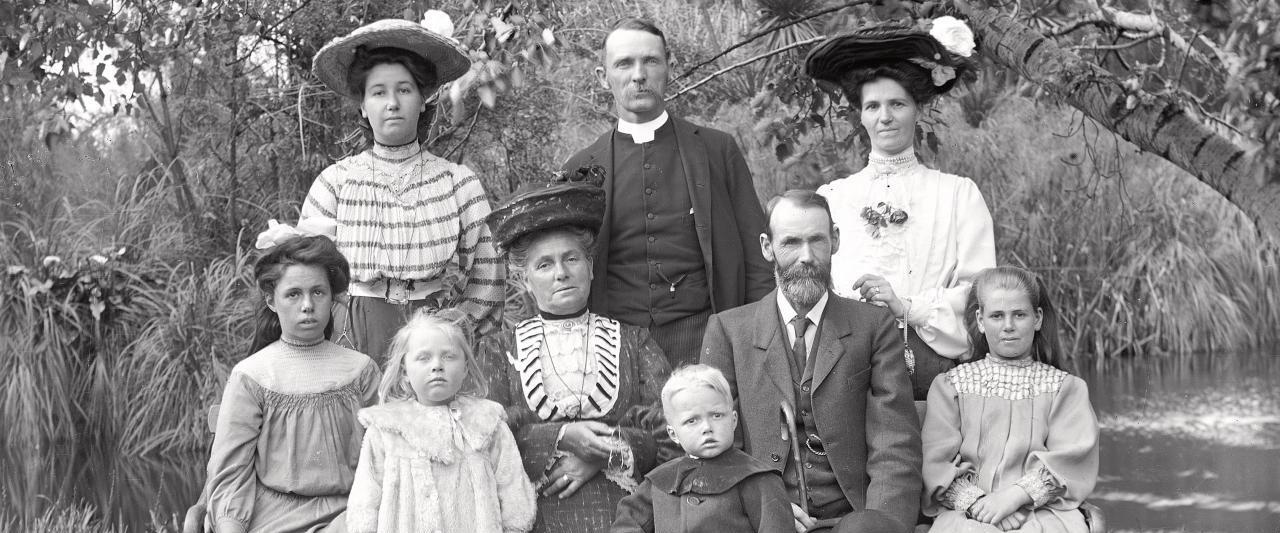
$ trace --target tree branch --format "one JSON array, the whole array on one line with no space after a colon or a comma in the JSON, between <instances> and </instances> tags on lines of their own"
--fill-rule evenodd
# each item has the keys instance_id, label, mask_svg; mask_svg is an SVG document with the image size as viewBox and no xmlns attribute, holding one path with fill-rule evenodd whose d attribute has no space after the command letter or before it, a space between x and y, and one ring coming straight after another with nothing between
<instances>
[{"instance_id":1,"label":"tree branch","mask_svg":"<svg viewBox=\"0 0 1280 533\"><path fill-rule=\"evenodd\" d=\"M754 62L774 56L799 47L821 41L828 37L824 35L820 35L805 40L796 42L786 46L751 58L719 70L703 79L689 86L682 89L675 94L665 99L667 102L673 100L721 75Z\"/></svg>"},{"instance_id":2,"label":"tree branch","mask_svg":"<svg viewBox=\"0 0 1280 533\"><path fill-rule=\"evenodd\" d=\"M982 45L981 53L1040 87L1059 100L1078 109L1102 126L1144 150L1154 153L1189 172L1224 196L1253 220L1260 232L1274 243L1280 242L1280 196L1280 177L1276 176L1275 155L1267 153L1256 141L1233 138L1212 128L1187 107L1169 95L1152 94L1133 99L1133 93L1108 71L1059 46L1054 39L994 9L976 7L963 0L949 0L943 10L968 18Z\"/></svg>"},{"instance_id":3,"label":"tree branch","mask_svg":"<svg viewBox=\"0 0 1280 533\"><path fill-rule=\"evenodd\" d=\"M706 66L759 38L782 29L834 12L857 5L869 3L873 0L851 0L842 4L824 9L807 15L801 18L790 21L784 24L764 29L753 34L741 41L725 49L708 59L693 66L671 81L673 83L691 75L696 71Z\"/></svg>"}]
</instances>

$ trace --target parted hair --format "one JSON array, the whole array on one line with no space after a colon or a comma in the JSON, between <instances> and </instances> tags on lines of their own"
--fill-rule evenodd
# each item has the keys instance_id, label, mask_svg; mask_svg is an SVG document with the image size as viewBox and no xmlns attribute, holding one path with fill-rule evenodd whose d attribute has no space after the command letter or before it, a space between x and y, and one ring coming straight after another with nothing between
<instances>
[{"instance_id":1,"label":"parted hair","mask_svg":"<svg viewBox=\"0 0 1280 533\"><path fill-rule=\"evenodd\" d=\"M347 291L350 279L349 263L329 238L322 236L309 236L290 239L266 250L257 260L254 267L254 279L260 294L254 337L249 351L250 355L280 339L282 332L279 316L267 304L267 300L274 297L274 292L287 267L294 265L316 266L323 269L330 286L331 295L335 296ZM325 338L330 337L334 327L331 311L330 318L324 329Z\"/></svg>"},{"instance_id":2,"label":"parted hair","mask_svg":"<svg viewBox=\"0 0 1280 533\"><path fill-rule=\"evenodd\" d=\"M599 55L603 63L605 56L605 46L609 37L615 32L621 30L633 30L651 34L660 38L663 48L664 57L670 59L670 50L664 32L649 20L640 18L625 18L613 25L600 44Z\"/></svg>"},{"instance_id":3,"label":"parted hair","mask_svg":"<svg viewBox=\"0 0 1280 533\"><path fill-rule=\"evenodd\" d=\"M1041 329L1036 331L1031 350L1032 359L1062 370L1065 362L1059 334L1059 317L1051 301L1045 284L1040 276L1021 268L1012 266L1000 266L983 270L975 278L968 295L965 317L971 348L971 360L983 359L989 353L990 347L986 337L978 328L978 318L983 308L983 297L989 290L996 289L1016 290L1026 295L1033 309L1041 310Z\"/></svg>"},{"instance_id":4,"label":"parted hair","mask_svg":"<svg viewBox=\"0 0 1280 533\"><path fill-rule=\"evenodd\" d=\"M791 189L773 197L766 203L765 212L766 218L765 233L772 239L772 216L777 206L784 200L803 208L820 208L826 213L833 233L835 227L828 200L823 196L812 190L800 189Z\"/></svg>"},{"instance_id":5,"label":"parted hair","mask_svg":"<svg viewBox=\"0 0 1280 533\"><path fill-rule=\"evenodd\" d=\"M368 49L362 46L357 48L347 74L348 85L356 90L363 100L366 83L370 72L377 65L396 64L403 66L410 74L427 104L424 112L418 116L417 133L419 142L425 141L428 137L434 114L434 107L431 101L432 96L439 86L437 74L433 64L415 53L395 47L383 47ZM371 126L367 118L361 117L359 124L362 134L369 143L373 143L373 134Z\"/></svg>"},{"instance_id":6,"label":"parted hair","mask_svg":"<svg viewBox=\"0 0 1280 533\"><path fill-rule=\"evenodd\" d=\"M387 362L378 391L380 401L384 403L395 400L416 400L416 395L408 379L405 367L405 359L413 351L420 347L410 345L410 339L414 331L426 328L436 328L444 334L466 358L467 378L457 394L483 398L488 394L487 380L483 374L475 357L472 341L467 332L472 330L468 316L463 312L450 308L433 312L419 311L395 334L390 343Z\"/></svg>"},{"instance_id":7,"label":"parted hair","mask_svg":"<svg viewBox=\"0 0 1280 533\"><path fill-rule=\"evenodd\" d=\"M721 371L714 367L704 364L693 364L683 366L673 371L661 391L661 399L664 412L669 417L671 407L670 403L675 394L684 390L700 387L713 390L723 397L728 404L733 406L733 399L729 383Z\"/></svg>"},{"instance_id":8,"label":"parted hair","mask_svg":"<svg viewBox=\"0 0 1280 533\"><path fill-rule=\"evenodd\" d=\"M518 281L524 281L529 250L536 241L560 233L568 234L576 239L581 246L587 260L593 263L596 256L597 244L596 232L579 226L568 225L531 232L521 236L514 241L506 251L506 256L509 276Z\"/></svg>"},{"instance_id":9,"label":"parted hair","mask_svg":"<svg viewBox=\"0 0 1280 533\"><path fill-rule=\"evenodd\" d=\"M932 102L938 95L937 89L933 84L930 72L922 68L904 61L903 62L880 65L873 67L854 69L845 76L842 86L848 99L859 111L862 107L862 86L878 79L890 79L902 86L917 106L923 107Z\"/></svg>"}]
</instances>

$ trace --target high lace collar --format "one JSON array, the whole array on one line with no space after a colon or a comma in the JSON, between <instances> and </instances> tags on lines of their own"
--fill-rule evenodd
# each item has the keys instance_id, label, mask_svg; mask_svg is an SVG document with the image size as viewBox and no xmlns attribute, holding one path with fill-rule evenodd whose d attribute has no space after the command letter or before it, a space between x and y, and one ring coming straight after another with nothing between
<instances>
[{"instance_id":1,"label":"high lace collar","mask_svg":"<svg viewBox=\"0 0 1280 533\"><path fill-rule=\"evenodd\" d=\"M396 161L401 161L416 155L421 152L421 145L416 139L406 144L391 146L382 144L375 142L371 150L374 155L382 159Z\"/></svg>"},{"instance_id":2,"label":"high lace collar","mask_svg":"<svg viewBox=\"0 0 1280 533\"><path fill-rule=\"evenodd\" d=\"M869 155L868 162L868 167L872 169L876 178L885 178L893 176L902 175L912 170L921 165L912 147L908 147L904 152L892 157L884 157L873 154Z\"/></svg>"},{"instance_id":3,"label":"high lace collar","mask_svg":"<svg viewBox=\"0 0 1280 533\"><path fill-rule=\"evenodd\" d=\"M1012 360L997 356L988 353L985 359L993 364L1001 366L1017 368L1025 368L1035 365L1036 361L1030 357L1023 359Z\"/></svg>"}]
</instances>

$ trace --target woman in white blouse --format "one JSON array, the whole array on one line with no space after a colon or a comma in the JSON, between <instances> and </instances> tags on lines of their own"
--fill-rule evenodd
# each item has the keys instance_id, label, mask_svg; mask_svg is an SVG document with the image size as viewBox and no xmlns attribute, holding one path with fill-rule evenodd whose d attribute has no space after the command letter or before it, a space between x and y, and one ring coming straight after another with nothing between
<instances>
[{"instance_id":1,"label":"woman in white blouse","mask_svg":"<svg viewBox=\"0 0 1280 533\"><path fill-rule=\"evenodd\" d=\"M834 222L841 230L842 246L832 260L832 286L837 294L889 307L903 326L906 365L911 372L915 399L924 401L934 377L954 366L969 350L964 317L967 289L977 272L996 265L992 218L980 191L973 180L924 167L915 156L916 124L926 105L951 89L970 68L966 58L973 50L972 35L962 22L946 16L934 21L932 30L880 25L827 41L811 52L806 65L812 78L839 83L850 102L860 111L860 122L870 140L871 150L866 168L851 176L828 183L817 190L831 205Z\"/></svg>"}]
</instances>

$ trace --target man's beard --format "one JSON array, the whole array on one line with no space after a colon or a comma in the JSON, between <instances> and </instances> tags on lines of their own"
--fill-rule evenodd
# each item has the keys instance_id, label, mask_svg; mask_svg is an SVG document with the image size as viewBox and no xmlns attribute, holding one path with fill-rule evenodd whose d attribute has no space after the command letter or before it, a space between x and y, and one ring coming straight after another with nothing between
<instances>
[{"instance_id":1,"label":"man's beard","mask_svg":"<svg viewBox=\"0 0 1280 533\"><path fill-rule=\"evenodd\" d=\"M817 303L828 290L831 282L831 276L829 267L826 263L808 264L797 262L785 269L775 262L775 280L786 298L795 306L804 307L810 307Z\"/></svg>"}]
</instances>

